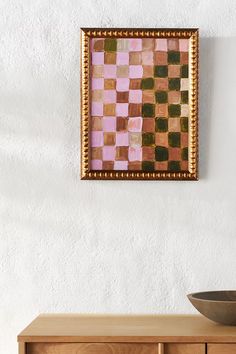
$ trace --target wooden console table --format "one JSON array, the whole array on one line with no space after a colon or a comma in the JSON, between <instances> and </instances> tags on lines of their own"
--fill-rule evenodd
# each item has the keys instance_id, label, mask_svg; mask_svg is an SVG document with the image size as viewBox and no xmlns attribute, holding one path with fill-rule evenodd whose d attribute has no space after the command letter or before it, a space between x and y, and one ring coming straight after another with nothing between
<instances>
[{"instance_id":1,"label":"wooden console table","mask_svg":"<svg viewBox=\"0 0 236 354\"><path fill-rule=\"evenodd\" d=\"M236 327L223 326L212 322L201 316L183 315L166 315L160 316L152 315L144 316L80 315L69 314L67 315L40 315L25 329L18 335L19 349L19 354L236 354Z\"/></svg>"}]
</instances>

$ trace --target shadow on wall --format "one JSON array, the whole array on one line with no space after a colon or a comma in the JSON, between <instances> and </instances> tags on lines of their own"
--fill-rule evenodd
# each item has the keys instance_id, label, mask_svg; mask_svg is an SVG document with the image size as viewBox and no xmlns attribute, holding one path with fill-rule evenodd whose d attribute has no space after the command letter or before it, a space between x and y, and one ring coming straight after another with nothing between
<instances>
[{"instance_id":1,"label":"shadow on wall","mask_svg":"<svg viewBox=\"0 0 236 354\"><path fill-rule=\"evenodd\" d=\"M206 179L208 174L208 164L210 153L211 126L212 114L212 108L214 92L214 63L215 41L218 39L212 38L200 38L200 46L199 53L200 51L199 66L199 130L199 179Z\"/></svg>"}]
</instances>

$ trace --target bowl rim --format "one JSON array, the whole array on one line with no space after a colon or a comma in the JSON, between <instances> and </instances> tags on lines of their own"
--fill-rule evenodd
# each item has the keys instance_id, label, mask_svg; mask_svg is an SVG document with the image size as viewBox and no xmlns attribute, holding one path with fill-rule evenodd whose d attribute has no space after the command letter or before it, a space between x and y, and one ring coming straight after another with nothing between
<instances>
[{"instance_id":1,"label":"bowl rim","mask_svg":"<svg viewBox=\"0 0 236 354\"><path fill-rule=\"evenodd\" d=\"M225 303L229 304L236 303L236 300L228 301L230 300L218 300L208 299L204 299L197 297L195 297L195 295L206 294L213 293L217 293L228 292L228 293L232 292L236 293L236 290L212 290L210 291L203 291L187 294L187 296L189 300L191 299L200 301L205 302L210 302Z\"/></svg>"}]
</instances>

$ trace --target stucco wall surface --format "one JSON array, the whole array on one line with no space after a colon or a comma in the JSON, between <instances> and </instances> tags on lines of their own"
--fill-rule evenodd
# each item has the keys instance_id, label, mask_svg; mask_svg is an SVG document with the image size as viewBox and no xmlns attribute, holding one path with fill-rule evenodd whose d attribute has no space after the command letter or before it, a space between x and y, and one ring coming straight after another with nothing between
<instances>
[{"instance_id":1,"label":"stucco wall surface","mask_svg":"<svg viewBox=\"0 0 236 354\"><path fill-rule=\"evenodd\" d=\"M236 130L235 104L236 82L235 58L236 54L236 1L196 0L148 0L86 0L81 1L45 0L0 0L0 298L0 353L17 353L16 334L38 314L44 312L120 313L188 313L195 312L185 297L187 293L200 290L227 288L235 288L236 254L236 161L235 152ZM80 143L79 30L81 26L126 27L200 27L200 180L196 182L137 182L79 181Z\"/></svg>"}]
</instances>

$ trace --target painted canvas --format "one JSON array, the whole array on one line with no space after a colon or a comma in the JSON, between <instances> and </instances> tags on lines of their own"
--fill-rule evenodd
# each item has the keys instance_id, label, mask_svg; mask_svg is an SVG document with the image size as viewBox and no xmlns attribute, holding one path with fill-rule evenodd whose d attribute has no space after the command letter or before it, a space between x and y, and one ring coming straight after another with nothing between
<instances>
[{"instance_id":1,"label":"painted canvas","mask_svg":"<svg viewBox=\"0 0 236 354\"><path fill-rule=\"evenodd\" d=\"M87 177L99 178L176 179L196 179L196 120L196 106L194 112L193 102L196 105L197 86L192 87L195 79L193 74L197 72L196 61L197 55L193 57L193 49L197 50L197 31L183 30L177 35L171 32L167 35L151 35L123 36L107 35L107 31L91 30L88 39L88 71L89 97ZM195 162L194 170L191 171L191 161L193 167L193 157ZM82 120L87 118L82 116ZM195 123L195 127L190 124Z\"/></svg>"}]
</instances>

